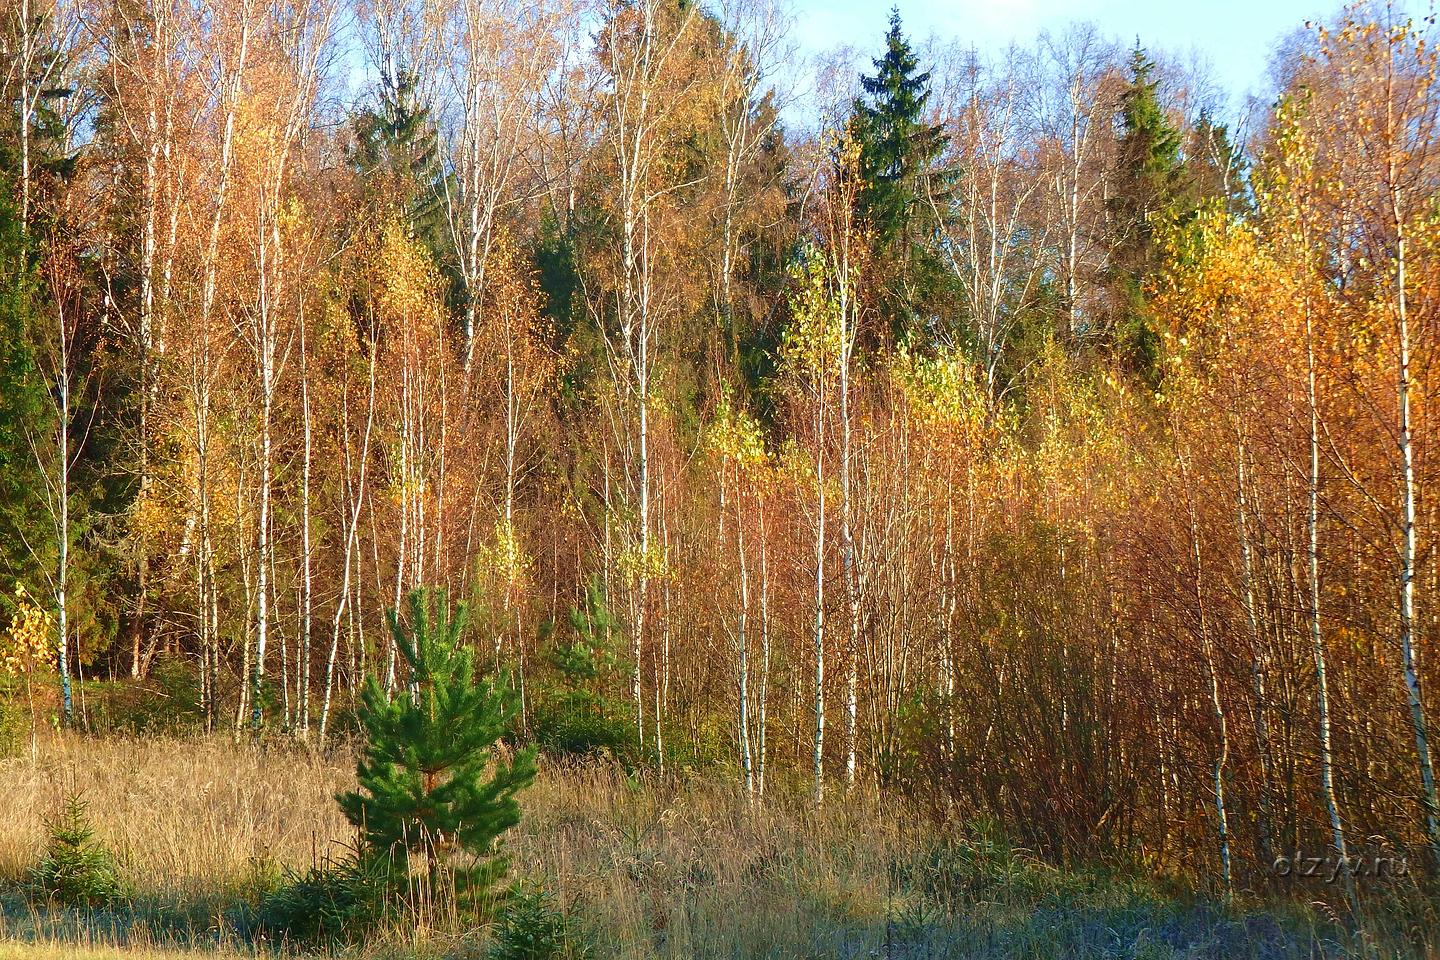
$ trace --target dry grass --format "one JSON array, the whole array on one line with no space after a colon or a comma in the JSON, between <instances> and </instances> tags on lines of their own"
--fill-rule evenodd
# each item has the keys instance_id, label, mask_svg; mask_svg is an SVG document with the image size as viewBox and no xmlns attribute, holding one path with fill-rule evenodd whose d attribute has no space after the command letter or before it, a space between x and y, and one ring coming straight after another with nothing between
<instances>
[{"instance_id":1,"label":"dry grass","mask_svg":"<svg viewBox=\"0 0 1440 960\"><path fill-rule=\"evenodd\" d=\"M90 946L73 943L50 943L38 944L0 943L0 960L81 960L198 960L195 952L149 949L140 947ZM207 951L204 960L238 960L241 954L231 952Z\"/></svg>"},{"instance_id":2,"label":"dry grass","mask_svg":"<svg viewBox=\"0 0 1440 960\"><path fill-rule=\"evenodd\" d=\"M98 836L117 852L131 882L139 889L166 896L187 897L212 894L217 885L244 881L263 862L301 865L331 841L346 838L349 828L332 799L334 792L354 779L347 765L327 762L300 751L238 747L228 740L96 739L55 737L44 743L37 763L26 758L0 761L0 796L6 797L8 829L0 836L0 877L20 877L45 844L46 823L68 791L78 791L89 803L89 814Z\"/></svg>"},{"instance_id":3,"label":"dry grass","mask_svg":"<svg viewBox=\"0 0 1440 960\"><path fill-rule=\"evenodd\" d=\"M690 956L721 943L858 937L872 939L885 920L887 863L892 851L914 842L917 817L879 817L870 803L837 804L824 819L783 803L751 809L734 790L697 781L659 789L642 785L607 767L545 772L525 798L526 820L507 838L514 874L542 883L565 904L580 904L617 945L618 957ZM343 849L353 835L331 798L353 782L351 759L341 752L326 759L293 747L260 747L223 738L174 740L57 737L44 744L38 764L26 759L0 761L0 794L8 799L10 828L0 835L0 877L18 880L44 847L47 821L68 791L77 790L88 800L97 837L115 850L136 893L164 902L216 908L282 867L303 868ZM785 891L801 889L814 901L803 915L784 903Z\"/></svg>"},{"instance_id":4,"label":"dry grass","mask_svg":"<svg viewBox=\"0 0 1440 960\"><path fill-rule=\"evenodd\" d=\"M734 790L709 780L651 786L606 767L546 771L525 797L526 818L508 839L514 875L542 885L579 915L594 942L596 960L984 957L1196 956L1272 958L1339 955L1333 929L1300 915L1281 923L1268 913L1236 914L1197 900L1177 904L1140 880L1059 872L981 840L964 841L901 805L881 809L873 798L835 801L818 817L802 802L772 802L752 808ZM105 944L126 944L125 960L171 958L162 951L178 944L229 949L246 948L226 937L226 910L253 897L284 868L306 868L352 836L331 797L354 781L348 755L321 757L293 747L259 747L222 738L173 740L57 737L43 744L39 760L0 760L6 829L0 830L0 883L21 877L45 844L45 821L69 789L84 793L98 837L117 852L140 909L141 922L118 928L75 915L54 916L10 898L0 916L0 958L27 940L25 958L109 956Z\"/></svg>"},{"instance_id":5,"label":"dry grass","mask_svg":"<svg viewBox=\"0 0 1440 960\"><path fill-rule=\"evenodd\" d=\"M548 778L534 792L527 833L514 841L516 864L523 872L544 877L561 898L578 902L610 933L614 956L628 958L770 955L770 949L800 943L821 947L833 942L837 954L825 949L822 955L846 955L845 942L872 946L884 934L886 915L896 907L888 882L888 865L898 852L933 840L933 829L904 809L880 817L870 801L839 802L821 819L802 806L769 804L752 809L734 791L697 781L669 789L640 787L603 769Z\"/></svg>"}]
</instances>

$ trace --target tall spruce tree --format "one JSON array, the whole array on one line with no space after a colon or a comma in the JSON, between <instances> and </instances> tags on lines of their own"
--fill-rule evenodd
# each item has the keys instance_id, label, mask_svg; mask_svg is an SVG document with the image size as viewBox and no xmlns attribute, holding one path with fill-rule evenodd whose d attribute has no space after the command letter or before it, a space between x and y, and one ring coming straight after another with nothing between
<instances>
[{"instance_id":1,"label":"tall spruce tree","mask_svg":"<svg viewBox=\"0 0 1440 960\"><path fill-rule=\"evenodd\" d=\"M1116 147L1109 211L1117 234L1110 268L1112 292L1111 346L1125 365L1154 386L1160 372L1160 340L1147 301L1146 286L1161 267L1160 231L1194 211L1186 185L1186 173L1181 151L1181 133L1167 118L1157 96L1158 80L1151 79L1156 65L1137 42L1130 61L1131 80L1119 99L1121 128Z\"/></svg>"},{"instance_id":2,"label":"tall spruce tree","mask_svg":"<svg viewBox=\"0 0 1440 960\"><path fill-rule=\"evenodd\" d=\"M417 74L403 64L382 70L375 103L357 112L352 122L354 141L349 158L352 167L368 185L368 193L378 203L399 205L398 212L417 239L424 244L439 265L451 263L453 242L444 207L446 185L440 157L440 146L431 108L422 97ZM453 288L460 280L449 269L446 276ZM452 291L453 300L459 291Z\"/></svg>"},{"instance_id":3,"label":"tall spruce tree","mask_svg":"<svg viewBox=\"0 0 1440 960\"><path fill-rule=\"evenodd\" d=\"M350 159L357 172L364 176L381 173L393 176L412 192L423 192L433 187L439 173L438 144L429 109L420 98L416 73L400 66L392 77L389 70L383 71L375 105L360 111L354 119L355 142Z\"/></svg>"},{"instance_id":4,"label":"tall spruce tree","mask_svg":"<svg viewBox=\"0 0 1440 960\"><path fill-rule=\"evenodd\" d=\"M57 220L53 201L75 171L77 155L69 149L67 130L59 109L75 91L60 85L64 57L52 44L47 30L53 11L31 10L28 25L17 16L0 18L0 60L9 55L14 65L0 77L0 250L0 583L0 605L9 606L15 584L26 584L32 592L51 594L60 553L60 533L54 515L55 497L70 495L71 490L57 490L50 469L56 461L53 437L59 419L58 390L45 361L54 359L55 313L42 277L47 246L66 247L72 227ZM74 718L66 631L58 635L54 654L61 687L62 720L68 723ZM28 33L32 46L29 58L19 57Z\"/></svg>"},{"instance_id":5,"label":"tall spruce tree","mask_svg":"<svg viewBox=\"0 0 1440 960\"><path fill-rule=\"evenodd\" d=\"M35 438L48 434L54 416L33 350L39 289L33 254L20 220L18 205L12 199L12 183L0 164L0 588L0 602L8 604L17 583L27 584L31 590L39 589L39 557L33 547L48 543L41 493L44 481L32 447ZM7 155L0 144L0 160ZM6 621L11 611L3 610Z\"/></svg>"},{"instance_id":6,"label":"tall spruce tree","mask_svg":"<svg viewBox=\"0 0 1440 960\"><path fill-rule=\"evenodd\" d=\"M511 730L519 702L503 676L476 682L473 651L461 644L468 611L463 604L449 617L443 594L418 589L407 596L411 622L406 628L393 608L386 613L395 643L410 669L409 693L387 700L383 686L371 675L362 690L360 717L367 741L357 766L358 790L337 796L345 815L360 831L367 851L437 875L442 868L454 875L456 894L472 905L504 874L508 863L498 852L499 836L520 821L517 794L532 782L536 772L533 750L520 750L508 762L495 757L496 743Z\"/></svg>"},{"instance_id":7,"label":"tall spruce tree","mask_svg":"<svg viewBox=\"0 0 1440 960\"><path fill-rule=\"evenodd\" d=\"M930 173L945 143L940 127L924 123L924 112L929 96L930 72L919 70L919 61L903 31L898 9L891 12L884 56L872 61L876 74L860 78L865 95L855 101L853 133L860 141L859 173L863 181L858 197L862 215L875 232L877 243L884 249L912 237L911 225L923 196L923 178Z\"/></svg>"},{"instance_id":8,"label":"tall spruce tree","mask_svg":"<svg viewBox=\"0 0 1440 960\"><path fill-rule=\"evenodd\" d=\"M884 56L872 61L876 74L860 78L864 94L854 102L849 133L859 143L858 174L861 180L857 203L859 216L874 234L876 275L887 278L881 309L897 330L921 308L938 274L925 239L934 231L926 231L928 192L939 186L937 164L946 142L940 126L925 123L925 109L930 96L930 72L920 70L920 63L904 33L898 9L891 9Z\"/></svg>"}]
</instances>

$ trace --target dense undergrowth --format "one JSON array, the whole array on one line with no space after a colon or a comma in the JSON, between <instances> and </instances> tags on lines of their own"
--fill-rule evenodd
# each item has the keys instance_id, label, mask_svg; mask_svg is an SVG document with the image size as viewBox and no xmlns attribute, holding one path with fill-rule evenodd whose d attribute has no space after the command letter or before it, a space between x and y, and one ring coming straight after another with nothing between
<instances>
[{"instance_id":1,"label":"dense undergrowth","mask_svg":"<svg viewBox=\"0 0 1440 960\"><path fill-rule=\"evenodd\" d=\"M507 842L515 887L484 923L469 922L417 896L358 939L340 938L305 950L367 956L444 956L486 958L885 958L1008 957L1282 958L1363 956L1366 949L1349 922L1328 908L1324 884L1246 893L1227 905L1181 878L1156 878L1116 863L1058 867L1014 846L994 827L949 821L910 805L858 794L816 812L781 784L765 802L752 806L729 786L702 777L646 778L604 762L548 764L525 802L525 818ZM344 861L352 837L330 796L350 783L348 750L322 755L295 746L234 744L229 738L95 737L48 735L36 756L0 761L0 795L6 796L12 828L0 833L0 955L23 948L41 957L71 949L297 952L268 933L264 917L297 876ZM94 840L113 854L124 889L101 904L68 905L37 894L30 880L51 839L55 813L68 795L85 796ZM1440 956L1433 918L1410 891L1394 886L1369 890L1365 918L1372 949L1381 956Z\"/></svg>"}]
</instances>

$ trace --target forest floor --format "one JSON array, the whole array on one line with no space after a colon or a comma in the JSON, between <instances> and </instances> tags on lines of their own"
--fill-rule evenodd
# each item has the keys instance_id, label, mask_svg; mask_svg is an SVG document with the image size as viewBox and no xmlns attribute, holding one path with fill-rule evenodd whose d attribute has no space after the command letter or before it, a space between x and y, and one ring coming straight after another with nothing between
<instances>
[{"instance_id":1,"label":"forest floor","mask_svg":"<svg viewBox=\"0 0 1440 960\"><path fill-rule=\"evenodd\" d=\"M1260 960L1361 955L1353 939L1318 906L1299 902L1229 905L1114 872L1059 870L978 832L948 827L903 806L839 797L819 817L802 802L769 801L751 808L735 790L696 778L652 786L605 766L546 771L524 798L525 820L507 839L513 876L541 886L576 917L598 960L799 960L803 958L1256 958ZM236 745L229 739L97 739L51 735L35 756L0 761L0 958L170 960L175 957L220 958L271 952L236 936L230 918L293 872L342 853L352 834L331 797L354 779L348 755L322 757L294 747ZM45 845L46 822L69 791L85 797L96 836L117 854L130 893L124 908L92 913L35 905L20 893L20 882ZM484 937L408 930L358 953L378 957L482 957ZM1384 940L1380 956L1440 956L1440 936L1412 932Z\"/></svg>"}]
</instances>

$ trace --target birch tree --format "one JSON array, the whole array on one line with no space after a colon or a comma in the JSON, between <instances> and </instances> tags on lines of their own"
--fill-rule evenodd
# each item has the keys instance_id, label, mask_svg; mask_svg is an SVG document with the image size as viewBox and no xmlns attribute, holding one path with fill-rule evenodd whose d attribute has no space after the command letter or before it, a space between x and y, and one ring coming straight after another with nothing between
<instances>
[{"instance_id":1,"label":"birch tree","mask_svg":"<svg viewBox=\"0 0 1440 960\"><path fill-rule=\"evenodd\" d=\"M619 228L612 325L597 312L622 425L618 439L626 459L628 497L634 512L624 566L634 585L631 601L631 691L639 744L645 744L642 671L651 611L650 583L663 567L653 542L651 418L654 355L659 325L655 246L659 239L652 230L653 208L676 186L661 175L668 120L685 105L690 83L681 68L697 8L675 12L658 0L642 0L637 4L609 9L597 52L609 84L606 101L606 147L615 177L613 201Z\"/></svg>"},{"instance_id":2,"label":"birch tree","mask_svg":"<svg viewBox=\"0 0 1440 960\"><path fill-rule=\"evenodd\" d=\"M1345 12L1336 31L1320 29L1318 39L1322 56L1335 71L1337 110L1324 111L1335 147L1340 150L1337 188L1355 208L1355 223L1371 256L1388 264L1396 402L1392 432L1398 488L1395 507L1385 507L1385 521L1394 531L1386 538L1396 540L1397 639L1401 673L1416 752L1424 826L1432 859L1440 869L1440 798L1436 787L1429 730L1415 654L1418 617L1416 582L1419 575L1419 481L1416 470L1416 431L1413 407L1415 345L1412 332L1411 250L1417 228L1417 207L1426 207L1436 181L1436 140L1440 133L1440 99L1436 92L1437 60L1428 31L1387 7L1382 21L1357 19L1358 10Z\"/></svg>"}]
</instances>

